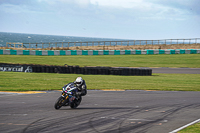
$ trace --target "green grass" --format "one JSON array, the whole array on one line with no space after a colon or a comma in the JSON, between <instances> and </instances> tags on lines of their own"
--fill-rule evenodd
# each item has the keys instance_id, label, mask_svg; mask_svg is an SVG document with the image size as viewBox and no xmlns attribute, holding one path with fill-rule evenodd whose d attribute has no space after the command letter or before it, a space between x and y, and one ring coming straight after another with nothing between
<instances>
[{"instance_id":1,"label":"green grass","mask_svg":"<svg viewBox=\"0 0 200 133\"><path fill-rule=\"evenodd\" d=\"M200 123L197 123L184 129L178 132L179 133L200 133Z\"/></svg>"},{"instance_id":2,"label":"green grass","mask_svg":"<svg viewBox=\"0 0 200 133\"><path fill-rule=\"evenodd\" d=\"M74 81L77 76L82 76L86 81L88 89L117 89L140 90L156 90L177 91L200 91L200 81L199 83L200 75L198 74L154 74L151 76L127 76L105 75L89 75L67 74L44 73L31 73L11 72L0 72L0 90L3 91L18 91L41 90L61 90L64 85L66 83Z\"/></svg>"},{"instance_id":3,"label":"green grass","mask_svg":"<svg viewBox=\"0 0 200 133\"><path fill-rule=\"evenodd\" d=\"M77 55L75 56L41 56L21 55L0 55L0 63L12 63L31 64L36 64L59 65L63 66L65 64L71 65L88 66L101 66L122 67L183 67L196 68L200 68L200 54L175 54L173 55L100 55L94 56L96 55L88 56Z\"/></svg>"}]
</instances>

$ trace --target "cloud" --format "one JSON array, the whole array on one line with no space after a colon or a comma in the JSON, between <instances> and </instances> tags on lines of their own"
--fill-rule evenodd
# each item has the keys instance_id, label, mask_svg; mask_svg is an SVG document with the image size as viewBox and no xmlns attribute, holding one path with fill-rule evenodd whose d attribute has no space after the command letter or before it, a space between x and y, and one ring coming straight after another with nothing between
<instances>
[{"instance_id":1,"label":"cloud","mask_svg":"<svg viewBox=\"0 0 200 133\"><path fill-rule=\"evenodd\" d=\"M168 30L174 29L182 27L187 27L191 29L196 29L192 27L200 27L198 22L200 21L200 8L198 7L200 4L200 0L0 0L0 17L4 20L0 22L0 25L7 25L6 29L12 27L12 29L24 29L31 30L35 32L42 30L39 32L45 32L45 30L52 31L52 34L61 32L64 34L83 36L85 36L87 32L87 36L112 36L116 35L133 36L130 34L139 35L141 34L136 34L142 31L149 35L154 31L157 30L157 34L161 29L163 33ZM13 16L18 23L13 21ZM24 26L31 27L28 29Z\"/></svg>"}]
</instances>

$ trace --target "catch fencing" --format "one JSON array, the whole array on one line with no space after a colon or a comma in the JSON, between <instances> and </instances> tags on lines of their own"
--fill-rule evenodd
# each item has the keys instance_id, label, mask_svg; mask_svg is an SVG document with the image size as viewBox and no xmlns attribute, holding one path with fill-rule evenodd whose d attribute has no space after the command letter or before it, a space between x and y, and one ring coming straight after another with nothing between
<instances>
[{"instance_id":1,"label":"catch fencing","mask_svg":"<svg viewBox=\"0 0 200 133\"><path fill-rule=\"evenodd\" d=\"M200 44L200 38L191 38L187 39L171 39L153 40L130 40L112 41L95 41L77 42L79 41L73 42L41 42L31 43L13 42L7 42L6 45L7 48L32 48L36 49L55 48L63 48L76 47L80 47L84 46L88 47L89 46L123 46L140 45L161 45L166 44L164 45L181 44Z\"/></svg>"}]
</instances>

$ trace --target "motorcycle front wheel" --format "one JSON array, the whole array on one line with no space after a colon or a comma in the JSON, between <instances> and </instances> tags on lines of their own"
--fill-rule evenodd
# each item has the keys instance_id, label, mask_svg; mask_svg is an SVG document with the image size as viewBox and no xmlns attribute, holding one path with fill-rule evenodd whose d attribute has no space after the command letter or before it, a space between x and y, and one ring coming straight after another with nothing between
<instances>
[{"instance_id":1,"label":"motorcycle front wheel","mask_svg":"<svg viewBox=\"0 0 200 133\"><path fill-rule=\"evenodd\" d=\"M82 97L81 96L77 99L75 99L71 104L70 102L70 107L73 109L77 108L81 102L82 101Z\"/></svg>"},{"instance_id":2,"label":"motorcycle front wheel","mask_svg":"<svg viewBox=\"0 0 200 133\"><path fill-rule=\"evenodd\" d=\"M62 96L58 98L55 103L54 108L56 109L60 109L63 105L64 103L65 105L65 100Z\"/></svg>"}]
</instances>

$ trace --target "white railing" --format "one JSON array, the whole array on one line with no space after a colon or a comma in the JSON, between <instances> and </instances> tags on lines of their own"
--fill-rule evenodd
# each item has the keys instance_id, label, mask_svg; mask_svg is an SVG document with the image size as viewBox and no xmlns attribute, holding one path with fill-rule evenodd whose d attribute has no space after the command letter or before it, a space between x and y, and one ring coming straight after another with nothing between
<instances>
[{"instance_id":1,"label":"white railing","mask_svg":"<svg viewBox=\"0 0 200 133\"><path fill-rule=\"evenodd\" d=\"M75 42L50 42L30 43L12 42L7 42L6 45L7 48L37 48L35 49L39 48L41 49L48 48L65 48L74 47L78 47L87 46L85 47L92 46L122 46L139 45L162 45L183 44L200 44L200 38L191 38L187 39L171 39L153 40L131 40L113 41L95 41Z\"/></svg>"}]
</instances>

